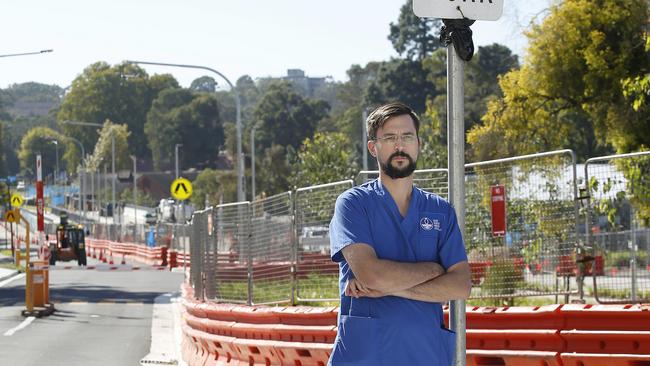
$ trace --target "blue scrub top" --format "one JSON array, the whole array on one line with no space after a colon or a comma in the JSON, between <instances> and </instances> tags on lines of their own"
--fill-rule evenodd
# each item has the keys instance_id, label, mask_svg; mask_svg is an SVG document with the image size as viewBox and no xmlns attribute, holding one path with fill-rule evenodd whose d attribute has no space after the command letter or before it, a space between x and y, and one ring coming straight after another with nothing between
<instances>
[{"instance_id":1,"label":"blue scrub top","mask_svg":"<svg viewBox=\"0 0 650 366\"><path fill-rule=\"evenodd\" d=\"M329 365L451 365L455 346L455 334L444 327L441 303L432 303L392 296L377 298L354 298L344 295L346 280L354 276L341 251L346 246L355 243L371 244L379 258L403 262L433 261L439 263L445 270L458 263L467 260L466 252L453 207L441 197L414 187L406 218L402 216L393 198L378 179L350 189L338 197L330 227L331 260L339 263L340 270L339 283L341 304L338 325L338 332Z\"/></svg>"}]
</instances>

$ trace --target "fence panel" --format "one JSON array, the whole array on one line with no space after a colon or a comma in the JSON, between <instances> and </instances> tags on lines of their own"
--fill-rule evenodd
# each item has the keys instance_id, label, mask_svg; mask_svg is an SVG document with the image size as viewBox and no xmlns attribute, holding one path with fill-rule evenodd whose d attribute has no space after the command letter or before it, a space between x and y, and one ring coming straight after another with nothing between
<instances>
[{"instance_id":1,"label":"fence panel","mask_svg":"<svg viewBox=\"0 0 650 366\"><path fill-rule=\"evenodd\" d=\"M470 298L508 298L528 296L577 293L577 285L574 276L575 259L574 253L577 242L577 212L575 170L575 160L573 152L569 150L557 151L466 165L466 226L464 237L472 271L473 288ZM495 185L505 186L507 234L500 236L492 236L491 205L491 188Z\"/></svg>"},{"instance_id":2,"label":"fence panel","mask_svg":"<svg viewBox=\"0 0 650 366\"><path fill-rule=\"evenodd\" d=\"M593 294L599 303L615 303L646 302L650 301L650 151L645 152L610 156L589 159L585 165L586 188L589 194L589 204L586 218L585 231L589 243L592 247L594 260L589 269L593 277Z\"/></svg>"},{"instance_id":3,"label":"fence panel","mask_svg":"<svg viewBox=\"0 0 650 366\"><path fill-rule=\"evenodd\" d=\"M249 276L251 263L250 258L250 201L219 205L214 208L213 223L216 227L216 251L211 254L215 259L210 261L214 275L210 277L215 278L214 289L214 300L238 303L252 303L251 292L252 283ZM207 220L203 225L207 228Z\"/></svg>"},{"instance_id":4,"label":"fence panel","mask_svg":"<svg viewBox=\"0 0 650 366\"><path fill-rule=\"evenodd\" d=\"M349 180L339 182L297 189L294 202L295 208L295 225L297 241L297 247L295 252L296 260L296 300L305 302L326 301L338 301L339 297L338 286L338 264L331 261L329 246L329 224L333 215L336 198L343 192L353 186L354 182Z\"/></svg>"},{"instance_id":5,"label":"fence panel","mask_svg":"<svg viewBox=\"0 0 650 366\"><path fill-rule=\"evenodd\" d=\"M192 244L190 247L190 276L191 284L194 289L194 297L201 300L203 299L203 266L202 255L203 251L202 248L203 238L202 227L205 220L206 212L204 211L198 211L193 213L192 222L192 228L190 232L190 236Z\"/></svg>"},{"instance_id":6,"label":"fence panel","mask_svg":"<svg viewBox=\"0 0 650 366\"><path fill-rule=\"evenodd\" d=\"M292 302L292 287L293 249L294 236L292 211L292 196L291 191L263 199L254 201L251 206L252 215L250 227L251 231L252 289L252 304L258 304Z\"/></svg>"}]
</instances>

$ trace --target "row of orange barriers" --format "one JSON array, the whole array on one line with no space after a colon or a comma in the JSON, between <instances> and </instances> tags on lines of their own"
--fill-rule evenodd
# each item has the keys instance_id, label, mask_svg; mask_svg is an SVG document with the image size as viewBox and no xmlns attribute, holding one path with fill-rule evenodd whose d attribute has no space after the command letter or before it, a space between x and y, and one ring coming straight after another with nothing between
<instances>
[{"instance_id":1,"label":"row of orange barriers","mask_svg":"<svg viewBox=\"0 0 650 366\"><path fill-rule=\"evenodd\" d=\"M110 262L129 259L155 266L169 266L169 268L181 267L185 265L189 267L189 262L190 256L183 253L163 247L148 247L144 245L135 243L124 243L98 239L86 238L86 249L88 254L95 258Z\"/></svg>"},{"instance_id":2,"label":"row of orange barriers","mask_svg":"<svg viewBox=\"0 0 650 366\"><path fill-rule=\"evenodd\" d=\"M467 365L486 365L609 366L650 366L650 309L640 305L576 305L572 304L535 307L467 307ZM221 304L194 300L191 287L183 285L184 298L183 355L188 365L326 365L336 334L337 308L295 307L255 307L231 304ZM445 320L448 321L448 312L445 308Z\"/></svg>"},{"instance_id":3,"label":"row of orange barriers","mask_svg":"<svg viewBox=\"0 0 650 366\"><path fill-rule=\"evenodd\" d=\"M183 357L189 365L311 365L325 365L329 357L336 333L337 308L291 307L254 307L230 304L204 303L193 300L191 286L184 285L182 289L184 296L184 309L183 340L182 345Z\"/></svg>"}]
</instances>

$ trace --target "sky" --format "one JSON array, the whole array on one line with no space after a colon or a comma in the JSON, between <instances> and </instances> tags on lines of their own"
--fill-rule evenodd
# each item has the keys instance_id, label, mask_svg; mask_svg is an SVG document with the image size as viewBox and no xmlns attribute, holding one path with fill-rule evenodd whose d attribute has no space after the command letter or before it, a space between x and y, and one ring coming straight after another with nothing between
<instances>
[{"instance_id":1,"label":"sky","mask_svg":"<svg viewBox=\"0 0 650 366\"><path fill-rule=\"evenodd\" d=\"M101 60L114 65L126 60L202 65L218 70L234 83L243 74L254 78L283 76L289 68L303 69L309 77L331 77L338 82L347 80L346 71L351 65L384 60L398 56L388 39L390 22L397 22L399 11L405 0L228 0L117 0L107 1L85 0L7 0L0 3L0 55L39 51L45 49L54 49L51 53L14 57L0 57L0 89L12 84L32 81L66 87L90 64ZM526 40L523 32L532 20L541 18L550 1L504 0L504 14L498 21L477 21L472 27L476 47L500 42L521 56L525 54ZM148 73L171 73L185 87L193 80L208 73L198 70L155 66L145 66ZM221 84L219 77L212 75Z\"/></svg>"}]
</instances>

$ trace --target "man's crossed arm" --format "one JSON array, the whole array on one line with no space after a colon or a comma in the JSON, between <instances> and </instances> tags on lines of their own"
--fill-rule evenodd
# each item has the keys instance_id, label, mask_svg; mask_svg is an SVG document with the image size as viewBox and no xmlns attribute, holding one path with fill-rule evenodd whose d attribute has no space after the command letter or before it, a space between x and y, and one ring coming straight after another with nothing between
<instances>
[{"instance_id":1,"label":"man's crossed arm","mask_svg":"<svg viewBox=\"0 0 650 366\"><path fill-rule=\"evenodd\" d=\"M450 267L446 272L437 262L419 262L413 263L401 262L379 259L371 246L363 243L355 243L342 248L342 253L354 274L355 278L348 281L346 288L346 295L357 297L361 296L378 297L391 295L411 299L429 302L440 302L467 298L471 289L471 274L469 265L466 261L460 262Z\"/></svg>"}]
</instances>

